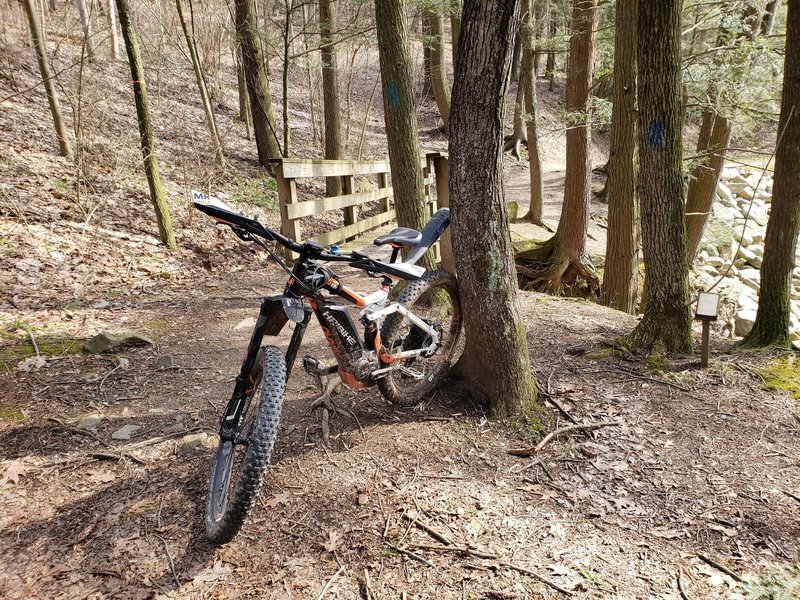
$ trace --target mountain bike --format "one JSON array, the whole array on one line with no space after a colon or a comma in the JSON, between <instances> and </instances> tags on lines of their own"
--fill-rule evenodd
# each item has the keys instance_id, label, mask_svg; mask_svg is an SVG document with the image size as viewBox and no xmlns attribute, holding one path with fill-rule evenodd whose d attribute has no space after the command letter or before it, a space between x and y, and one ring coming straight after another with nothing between
<instances>
[{"instance_id":1,"label":"mountain bike","mask_svg":"<svg viewBox=\"0 0 800 600\"><path fill-rule=\"evenodd\" d=\"M415 264L436 241L451 221L448 208L438 210L421 231L400 227L375 240L375 245L391 245L392 251L388 264L357 251L346 253L335 247L327 249L313 241L297 242L240 213L215 198L193 204L220 224L229 226L240 239L262 246L289 276L282 294L264 298L231 396L221 418L218 446L210 479L205 515L207 539L216 544L227 543L239 532L259 490L276 439L287 382L313 312L336 359L330 367L307 355L302 360L307 372L319 376L337 374L345 385L358 389L376 385L387 401L404 406L415 405L430 395L447 375L460 347L462 317L456 276L443 270L429 271ZM380 280L379 290L363 296L350 288L324 263L344 263ZM285 353L274 345L262 345L266 336L278 336L290 320L295 325ZM266 242L273 242L298 255L291 267ZM395 300L389 301L390 290L396 281L406 282ZM405 260L399 261L401 250L406 252ZM360 331L350 312L356 313Z\"/></svg>"}]
</instances>

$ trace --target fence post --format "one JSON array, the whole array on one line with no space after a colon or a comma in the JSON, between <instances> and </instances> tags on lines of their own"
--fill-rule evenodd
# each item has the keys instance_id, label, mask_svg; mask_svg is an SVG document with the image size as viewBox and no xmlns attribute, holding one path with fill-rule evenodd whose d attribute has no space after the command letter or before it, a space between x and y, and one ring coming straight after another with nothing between
<instances>
[{"instance_id":1,"label":"fence post","mask_svg":"<svg viewBox=\"0 0 800 600\"><path fill-rule=\"evenodd\" d=\"M292 178L287 179L283 175L283 166L281 158L270 162L276 163L276 179L281 220L280 232L284 235L297 242L301 242L301 233L299 224L297 220L290 219L288 215L288 206L298 202L297 193L296 180ZM288 258L292 258L291 253L287 250L287 254Z\"/></svg>"},{"instance_id":2,"label":"fence post","mask_svg":"<svg viewBox=\"0 0 800 600\"><path fill-rule=\"evenodd\" d=\"M354 194L355 183L355 179L353 175L346 175L341 177L342 187L342 195ZM357 206L348 206L343 209L344 222L345 226L355 224L357 220ZM352 241L357 236L351 236L344 241Z\"/></svg>"},{"instance_id":3,"label":"fence post","mask_svg":"<svg viewBox=\"0 0 800 600\"><path fill-rule=\"evenodd\" d=\"M449 207L450 203L449 192L449 164L447 155L438 153L427 154L434 167L435 179L436 179L437 201L439 208ZM455 274L456 270L451 238L451 227L447 227L440 240L441 252L441 260L442 268L450 272Z\"/></svg>"}]
</instances>

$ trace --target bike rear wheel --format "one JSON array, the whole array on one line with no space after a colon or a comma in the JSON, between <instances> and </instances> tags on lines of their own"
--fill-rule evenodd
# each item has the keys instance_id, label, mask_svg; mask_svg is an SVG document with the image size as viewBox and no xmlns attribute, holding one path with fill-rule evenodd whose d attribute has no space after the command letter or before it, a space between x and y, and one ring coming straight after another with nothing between
<instances>
[{"instance_id":1,"label":"bike rear wheel","mask_svg":"<svg viewBox=\"0 0 800 600\"><path fill-rule=\"evenodd\" d=\"M446 376L462 349L461 331L462 317L456 277L449 272L438 270L429 272L419 280L408 283L396 301L407 308L436 330L440 338L438 347L428 356L423 354L413 358L403 359L385 363L396 367L377 382L383 396L392 403L404 406L412 406L422 401L434 391ZM387 317L381 329L381 343L384 355L390 358L393 353L424 348L430 345L431 337L421 328L399 313L393 313Z\"/></svg>"},{"instance_id":2,"label":"bike rear wheel","mask_svg":"<svg viewBox=\"0 0 800 600\"><path fill-rule=\"evenodd\" d=\"M284 356L278 348L266 345L259 352L251 377L255 384L246 402L240 426L236 430L233 440L220 440L212 469L206 506L205 522L207 538L214 544L228 543L239 531L257 495L276 440L285 391L286 368Z\"/></svg>"}]
</instances>

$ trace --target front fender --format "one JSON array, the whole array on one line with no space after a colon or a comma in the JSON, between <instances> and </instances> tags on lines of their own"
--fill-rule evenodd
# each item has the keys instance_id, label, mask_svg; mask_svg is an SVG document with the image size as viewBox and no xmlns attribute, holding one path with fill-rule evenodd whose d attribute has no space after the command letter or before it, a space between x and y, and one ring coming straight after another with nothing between
<instances>
[{"instance_id":1,"label":"front fender","mask_svg":"<svg viewBox=\"0 0 800 600\"><path fill-rule=\"evenodd\" d=\"M276 336L281 332L286 323L290 320L296 323L300 323L303 321L305 314L304 308L301 300L284 295L279 295L264 298L262 303L260 312L259 325L263 323L264 331L264 335Z\"/></svg>"}]
</instances>

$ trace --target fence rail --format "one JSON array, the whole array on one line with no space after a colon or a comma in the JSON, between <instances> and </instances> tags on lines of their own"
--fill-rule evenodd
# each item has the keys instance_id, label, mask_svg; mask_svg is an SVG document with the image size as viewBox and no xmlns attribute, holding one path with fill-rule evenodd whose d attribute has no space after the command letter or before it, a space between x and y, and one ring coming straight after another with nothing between
<instances>
[{"instance_id":1,"label":"fence rail","mask_svg":"<svg viewBox=\"0 0 800 600\"><path fill-rule=\"evenodd\" d=\"M388 185L390 170L389 161L274 159L281 218L281 233L297 241L309 239L326 246L331 244L350 240L367 231L381 226L395 219L396 213L392 205L394 195L392 187ZM449 205L447 190L447 157L439 153L429 153L419 161L423 171L425 196L430 216L439 207ZM342 183L342 194L338 196L301 200L298 195L297 179L338 176ZM299 219L324 213L333 210L342 210L344 225L307 239L303 237ZM376 175L377 185L370 182L369 189L357 189L356 176ZM446 267L453 268L448 234L441 250L441 255ZM359 207L375 201L379 202L377 214L361 217Z\"/></svg>"}]
</instances>

